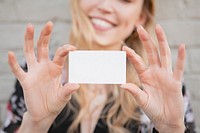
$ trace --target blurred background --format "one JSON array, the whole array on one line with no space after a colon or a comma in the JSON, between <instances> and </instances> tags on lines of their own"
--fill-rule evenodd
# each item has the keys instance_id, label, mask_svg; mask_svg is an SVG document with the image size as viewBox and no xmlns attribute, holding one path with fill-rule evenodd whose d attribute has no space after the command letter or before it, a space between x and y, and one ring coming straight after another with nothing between
<instances>
[{"instance_id":1,"label":"blurred background","mask_svg":"<svg viewBox=\"0 0 200 133\"><path fill-rule=\"evenodd\" d=\"M70 23L69 0L4 0L0 0L0 126L5 121L6 115L6 103L13 90L14 86L14 81L15 79L9 68L7 61L7 53L9 50L14 51L16 55L19 62L23 62L23 38L26 25L30 22L35 25L35 41L37 40L41 29L47 21L51 20L54 24L54 29L53 34L51 39L50 50L52 54L55 51L57 47L62 45L68 42L68 38L70 29ZM182 42L186 43L187 53L186 69L185 71L184 78L186 86L189 90L191 102L195 116L197 132L200 133L200 117L198 116L200 113L200 44L200 0L156 0L156 22L162 25L166 32L172 53L173 61L174 62L176 58L178 45Z\"/></svg>"}]
</instances>

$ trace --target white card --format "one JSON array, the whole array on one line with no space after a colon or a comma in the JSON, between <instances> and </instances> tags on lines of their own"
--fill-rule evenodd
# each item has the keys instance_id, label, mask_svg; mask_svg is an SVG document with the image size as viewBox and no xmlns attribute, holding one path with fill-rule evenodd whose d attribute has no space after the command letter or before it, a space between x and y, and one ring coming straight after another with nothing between
<instances>
[{"instance_id":1,"label":"white card","mask_svg":"<svg viewBox=\"0 0 200 133\"><path fill-rule=\"evenodd\" d=\"M69 54L69 66L68 77L69 83L73 83L96 84L122 84L126 83L126 52L124 51L70 51Z\"/></svg>"}]
</instances>

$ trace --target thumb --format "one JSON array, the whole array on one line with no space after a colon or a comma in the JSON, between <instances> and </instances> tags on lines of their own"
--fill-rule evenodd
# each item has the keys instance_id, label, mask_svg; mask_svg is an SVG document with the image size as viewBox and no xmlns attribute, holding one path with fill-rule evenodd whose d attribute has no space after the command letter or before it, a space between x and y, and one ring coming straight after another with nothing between
<instances>
[{"instance_id":1,"label":"thumb","mask_svg":"<svg viewBox=\"0 0 200 133\"><path fill-rule=\"evenodd\" d=\"M68 44L67 46L67 44L57 49L56 53L53 59L53 62L58 65L60 66L64 66L63 65L65 62L67 56L70 50L71 51L72 51L76 49L77 48L73 46Z\"/></svg>"},{"instance_id":2,"label":"thumb","mask_svg":"<svg viewBox=\"0 0 200 133\"><path fill-rule=\"evenodd\" d=\"M145 105L148 99L148 95L136 85L131 83L125 83L127 84L122 84L121 87L122 88L126 90L132 94L132 95L135 99L138 104L141 108Z\"/></svg>"},{"instance_id":3,"label":"thumb","mask_svg":"<svg viewBox=\"0 0 200 133\"><path fill-rule=\"evenodd\" d=\"M19 81L21 81L25 78L26 74L22 69L18 63L17 61L14 53L9 51L8 54L8 62L11 69L14 74Z\"/></svg>"},{"instance_id":4,"label":"thumb","mask_svg":"<svg viewBox=\"0 0 200 133\"><path fill-rule=\"evenodd\" d=\"M80 87L80 85L78 84L72 83L68 83L66 84L62 87L61 88L59 92L59 96L61 101L66 102L68 102L71 98L71 94L78 90Z\"/></svg>"}]
</instances>

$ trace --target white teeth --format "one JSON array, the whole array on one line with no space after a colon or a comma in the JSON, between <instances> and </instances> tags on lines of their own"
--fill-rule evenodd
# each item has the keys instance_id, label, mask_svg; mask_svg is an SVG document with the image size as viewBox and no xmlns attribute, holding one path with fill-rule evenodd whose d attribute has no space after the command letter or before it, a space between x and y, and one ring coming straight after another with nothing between
<instances>
[{"instance_id":1,"label":"white teeth","mask_svg":"<svg viewBox=\"0 0 200 133\"><path fill-rule=\"evenodd\" d=\"M94 24L104 28L110 28L114 26L112 24L105 21L101 19L92 18L92 21Z\"/></svg>"}]
</instances>

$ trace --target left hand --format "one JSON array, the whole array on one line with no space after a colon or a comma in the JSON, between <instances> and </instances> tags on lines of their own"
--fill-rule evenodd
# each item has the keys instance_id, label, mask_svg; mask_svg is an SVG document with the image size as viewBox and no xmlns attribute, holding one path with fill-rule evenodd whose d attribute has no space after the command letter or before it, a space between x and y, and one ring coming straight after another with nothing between
<instances>
[{"instance_id":1,"label":"left hand","mask_svg":"<svg viewBox=\"0 0 200 133\"><path fill-rule=\"evenodd\" d=\"M181 89L183 84L181 83L184 70L185 56L185 45L180 45L178 53L178 58L173 72L171 64L171 52L165 35L163 29L158 24L155 29L157 38L159 43L160 57L158 56L159 54L151 38L147 32L146 32L142 26L138 27L137 31L146 51L149 63L149 67L144 63L140 56L136 54L133 50L125 46L123 48L124 52L125 50L128 58L135 68L137 72L142 86L143 91L136 85L132 83L123 84L121 87L129 91L134 97L141 108L154 124L156 128L159 132L184 132L184 117L183 102L183 98Z\"/></svg>"}]
</instances>

